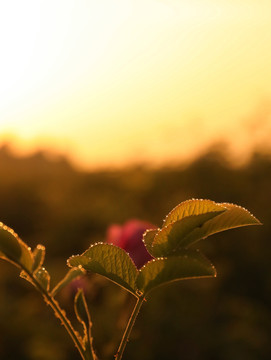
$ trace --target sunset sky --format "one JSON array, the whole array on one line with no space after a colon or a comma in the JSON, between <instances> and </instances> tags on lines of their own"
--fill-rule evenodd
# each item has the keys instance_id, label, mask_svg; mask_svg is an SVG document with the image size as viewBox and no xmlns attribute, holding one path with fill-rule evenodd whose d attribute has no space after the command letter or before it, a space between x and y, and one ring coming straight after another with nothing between
<instances>
[{"instance_id":1,"label":"sunset sky","mask_svg":"<svg viewBox=\"0 0 271 360\"><path fill-rule=\"evenodd\" d=\"M229 140L237 158L256 144L267 144L271 136L271 0L64 0L10 0L0 2L0 144L10 139L16 150L24 153L39 148L48 148L68 155L78 165L90 168L101 166L126 164L133 162L165 163L193 156L215 141Z\"/></svg>"}]
</instances>

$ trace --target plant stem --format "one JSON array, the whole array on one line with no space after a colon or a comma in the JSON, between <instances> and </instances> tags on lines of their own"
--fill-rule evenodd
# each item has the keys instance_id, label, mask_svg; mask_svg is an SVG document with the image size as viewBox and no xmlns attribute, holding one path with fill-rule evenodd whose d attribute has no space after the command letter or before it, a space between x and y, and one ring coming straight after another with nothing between
<instances>
[{"instance_id":1,"label":"plant stem","mask_svg":"<svg viewBox=\"0 0 271 360\"><path fill-rule=\"evenodd\" d=\"M143 303L145 301L144 296L141 296L137 298L137 301L130 318L127 325L120 344L116 355L115 356L115 360L121 360L126 346L128 341L133 327L136 319Z\"/></svg>"},{"instance_id":2,"label":"plant stem","mask_svg":"<svg viewBox=\"0 0 271 360\"><path fill-rule=\"evenodd\" d=\"M57 301L52 297L50 293L45 290L36 279L33 275L33 274L24 269L24 270L28 275L31 279L34 284L44 297L45 301L53 310L56 316L57 317L58 317L73 341L79 352L83 360L86 360L85 354L85 350L82 343L82 340L79 334L75 332L75 331L72 326L72 325L66 316L65 312L61 309Z\"/></svg>"}]
</instances>

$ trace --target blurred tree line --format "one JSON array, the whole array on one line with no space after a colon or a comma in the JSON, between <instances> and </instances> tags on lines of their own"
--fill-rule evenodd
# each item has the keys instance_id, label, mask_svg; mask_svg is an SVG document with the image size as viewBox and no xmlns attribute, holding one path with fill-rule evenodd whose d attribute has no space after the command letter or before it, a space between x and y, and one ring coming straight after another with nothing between
<instances>
[{"instance_id":1,"label":"blurred tree line","mask_svg":"<svg viewBox=\"0 0 271 360\"><path fill-rule=\"evenodd\" d=\"M131 218L146 220L160 226L165 215L180 202L192 198L208 198L218 202L232 202L248 208L265 226L259 227L241 228L213 236L197 245L216 266L219 275L216 279L194 280L179 282L157 290L143 308L123 359L160 360L176 359L185 360L266 360L271 358L270 336L271 332L271 281L270 270L271 248L270 244L271 224L271 156L255 150L249 161L244 165L236 167L228 161L225 149L222 145L209 150L191 163L154 169L142 166L131 167L120 170L85 172L74 169L66 159L61 157L53 158L42 152L20 158L13 155L7 146L0 147L0 221L11 227L32 247L39 243L46 245L47 253L45 265L51 274L53 286L66 273L66 257L85 251L92 242L105 240L107 227L113 223L122 223ZM69 338L35 291L19 277L17 269L1 260L0 269L0 359L40 360L59 359L75 360L79 358ZM133 299L113 284L98 276L90 274L78 284L73 284L61 292L58 297L74 321L72 300L77 286L84 286L94 324L93 331L97 352L101 359L112 359L133 304Z\"/></svg>"}]
</instances>

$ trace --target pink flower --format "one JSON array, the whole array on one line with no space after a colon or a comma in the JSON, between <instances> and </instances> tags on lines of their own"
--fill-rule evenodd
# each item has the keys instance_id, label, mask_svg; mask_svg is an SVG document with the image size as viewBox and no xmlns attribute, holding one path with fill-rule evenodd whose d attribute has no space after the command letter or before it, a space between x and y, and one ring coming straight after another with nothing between
<instances>
[{"instance_id":1,"label":"pink flower","mask_svg":"<svg viewBox=\"0 0 271 360\"><path fill-rule=\"evenodd\" d=\"M152 224L144 221L135 219L131 219L122 226L117 224L113 224L107 228L107 242L120 247L129 253L135 264L139 268L143 266L147 262L152 259L151 255L148 252L142 240L144 232L149 229L153 229L157 227Z\"/></svg>"}]
</instances>

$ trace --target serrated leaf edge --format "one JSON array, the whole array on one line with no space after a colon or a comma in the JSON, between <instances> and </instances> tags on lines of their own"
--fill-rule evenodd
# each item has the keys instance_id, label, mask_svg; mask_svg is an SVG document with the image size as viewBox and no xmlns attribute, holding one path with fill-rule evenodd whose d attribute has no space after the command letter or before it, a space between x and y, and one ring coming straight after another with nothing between
<instances>
[{"instance_id":1,"label":"serrated leaf edge","mask_svg":"<svg viewBox=\"0 0 271 360\"><path fill-rule=\"evenodd\" d=\"M150 263L156 262L158 260L165 260L169 259L173 257L177 258L178 257L188 257L188 255L169 255L171 256L159 257L155 258L150 260L139 269L139 273ZM197 253L209 262L211 266L215 271L215 273L214 277L218 276L217 275L215 266L211 263L211 261L198 249L196 249L192 251ZM184 251L190 251L192 250L188 250L184 249ZM195 259L190 259L193 260L197 260Z\"/></svg>"},{"instance_id":2,"label":"serrated leaf edge","mask_svg":"<svg viewBox=\"0 0 271 360\"><path fill-rule=\"evenodd\" d=\"M237 205L233 203L224 202L222 203L217 203L220 204L223 206L225 206L227 210L231 210L226 207L227 205L228 205L232 206L236 208L239 208L246 211L245 212L249 213L247 214L250 215L255 221L256 219L256 222L251 224L241 225L237 227L239 227L251 225L262 225L264 224L260 222L248 209L239 205Z\"/></svg>"},{"instance_id":3,"label":"serrated leaf edge","mask_svg":"<svg viewBox=\"0 0 271 360\"><path fill-rule=\"evenodd\" d=\"M214 271L214 274L212 275L192 276L191 277L179 278L173 279L160 284L142 293L142 290L138 289L137 291L141 293L145 296L150 292L151 292L155 289L177 281L189 280L206 278L216 278L217 276L217 271L215 267L211 261L203 254L197 249L193 251L196 252L200 254L209 264ZM138 278L142 270L150 263L157 262L155 261L167 260L171 258L186 257L186 255L172 255L174 256L161 257L155 258L149 261L144 265L143 265L139 271ZM193 261L198 261L195 259L190 259Z\"/></svg>"},{"instance_id":4,"label":"serrated leaf edge","mask_svg":"<svg viewBox=\"0 0 271 360\"><path fill-rule=\"evenodd\" d=\"M101 242L97 242L95 243L90 245L90 247L85 251L81 254L73 255L67 259L67 265L72 268L73 267L75 267L70 264L70 259L74 258L75 257L83 257L83 255L86 259L90 259L85 254L92 248L98 245L108 246L108 247L112 246L121 250L122 252L128 256L131 261L133 265L136 270L135 284L136 286L136 282L139 272L133 260L129 254L128 252L127 252L122 248L114 244ZM127 291L128 291L135 296L137 296L136 294L137 288L133 289L132 287L129 288L124 286L109 278L107 279L113 282ZM129 271L127 271L128 274L130 275Z\"/></svg>"},{"instance_id":5,"label":"serrated leaf edge","mask_svg":"<svg viewBox=\"0 0 271 360\"><path fill-rule=\"evenodd\" d=\"M183 201L174 207L166 216L163 221L162 228L165 226L165 223L167 219L172 213L176 211L177 208L186 204L196 201L202 202L203 201L209 201L214 204L223 207L222 203L217 203L214 201L209 199L205 199L191 198L191 199ZM179 220L177 220L175 221L173 221L166 225L167 226L175 222ZM190 216L193 215L192 213ZM183 218L186 217L185 215ZM182 219L178 219L180 220Z\"/></svg>"}]
</instances>

